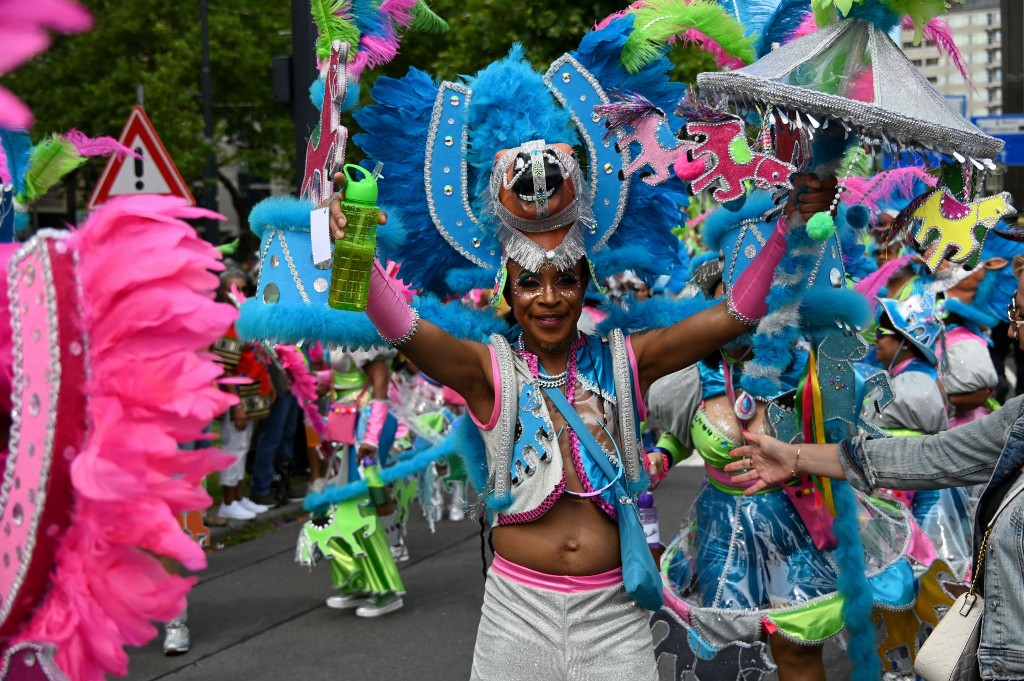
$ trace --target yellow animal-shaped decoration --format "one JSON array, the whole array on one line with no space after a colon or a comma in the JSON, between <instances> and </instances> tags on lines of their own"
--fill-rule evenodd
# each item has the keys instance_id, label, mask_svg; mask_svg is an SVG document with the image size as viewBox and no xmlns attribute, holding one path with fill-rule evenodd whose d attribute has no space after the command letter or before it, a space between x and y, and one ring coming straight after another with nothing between
<instances>
[{"instance_id":1,"label":"yellow animal-shaped decoration","mask_svg":"<svg viewBox=\"0 0 1024 681\"><path fill-rule=\"evenodd\" d=\"M912 213L911 220L919 225L913 239L923 248L934 247L926 261L929 270L934 273L943 259L956 263L968 263L979 256L987 230L992 229L1003 216L1013 211L1010 194L1005 192L966 204L962 203L944 187L932 192Z\"/></svg>"}]
</instances>

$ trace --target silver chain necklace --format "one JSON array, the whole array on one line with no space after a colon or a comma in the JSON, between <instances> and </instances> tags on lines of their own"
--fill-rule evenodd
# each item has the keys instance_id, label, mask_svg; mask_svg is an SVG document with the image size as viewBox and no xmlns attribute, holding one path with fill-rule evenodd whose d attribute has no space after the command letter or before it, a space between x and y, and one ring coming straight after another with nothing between
<instances>
[{"instance_id":1,"label":"silver chain necklace","mask_svg":"<svg viewBox=\"0 0 1024 681\"><path fill-rule=\"evenodd\" d=\"M557 388L564 387L567 382L567 370L555 375L542 374L538 368L538 375L535 380L536 384L542 388ZM521 351L529 352L525 347L522 331L520 332L517 342Z\"/></svg>"}]
</instances>

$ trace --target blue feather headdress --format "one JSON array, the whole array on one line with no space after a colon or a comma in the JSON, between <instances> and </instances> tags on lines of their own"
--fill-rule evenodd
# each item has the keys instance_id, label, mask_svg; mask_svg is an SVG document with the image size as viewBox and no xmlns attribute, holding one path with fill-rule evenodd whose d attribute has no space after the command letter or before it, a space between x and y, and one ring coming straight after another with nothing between
<instances>
[{"instance_id":1,"label":"blue feather headdress","mask_svg":"<svg viewBox=\"0 0 1024 681\"><path fill-rule=\"evenodd\" d=\"M407 237L402 246L403 275L419 287L445 297L466 292L465 286L491 280L502 262L502 248L494 234L494 217L485 209L495 153L537 139L571 144L576 150L588 188L582 194L588 196L597 216L595 228L584 235L587 253L600 275L609 275L629 267L650 283L679 264L677 237L670 231L682 221L680 210L688 201L683 184L675 179L656 188L635 179L620 180L615 172L624 162L611 144L602 144L603 125L592 119L592 106L608 100L604 93L613 89L638 92L658 106L670 111L686 88L668 80L669 61L664 58L631 75L620 62L621 51L632 29L633 17L621 17L586 35L577 51L560 59L543 75L534 71L518 44L502 59L458 83L439 83L414 68L402 79L380 78L370 93L376 103L354 113L357 121L366 132L352 138L372 162L384 162L387 181L380 184L381 199L404 218ZM480 278L471 274L474 267L482 271ZM669 125L680 125L672 115Z\"/></svg>"}]
</instances>

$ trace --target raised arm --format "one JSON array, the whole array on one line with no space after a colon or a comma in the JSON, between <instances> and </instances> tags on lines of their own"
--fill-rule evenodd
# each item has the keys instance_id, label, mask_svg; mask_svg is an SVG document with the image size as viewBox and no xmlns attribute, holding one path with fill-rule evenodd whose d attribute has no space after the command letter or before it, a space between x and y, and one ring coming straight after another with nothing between
<instances>
[{"instance_id":1,"label":"raised arm","mask_svg":"<svg viewBox=\"0 0 1024 681\"><path fill-rule=\"evenodd\" d=\"M737 278L728 292L724 302L670 326L634 336L631 343L636 359L641 387L645 394L652 383L662 377L691 365L732 339L752 328L767 311L767 298L777 266L786 253L788 225L794 216L805 222L816 213L828 210L835 193L835 177L822 181L813 175L803 175L796 178L784 212L767 243Z\"/></svg>"},{"instance_id":2,"label":"raised arm","mask_svg":"<svg viewBox=\"0 0 1024 681\"><path fill-rule=\"evenodd\" d=\"M394 280L389 277L379 263L375 261L371 275L369 296L366 313L385 340L397 347L417 365L426 375L456 391L465 399L472 412L484 421L488 420L494 406L494 394L490 355L486 345L477 342L460 340L426 320L421 320L417 312L409 306ZM331 232L334 239L343 239L347 221L340 207L340 194L329 203ZM343 186L345 176L339 172L334 179ZM386 224L387 215L381 210L380 225Z\"/></svg>"},{"instance_id":3,"label":"raised arm","mask_svg":"<svg viewBox=\"0 0 1024 681\"><path fill-rule=\"evenodd\" d=\"M693 364L751 328L730 314L725 300L719 304L695 314L671 326L657 329L631 336L630 341L636 360L642 394L646 394L652 384L659 379Z\"/></svg>"}]
</instances>

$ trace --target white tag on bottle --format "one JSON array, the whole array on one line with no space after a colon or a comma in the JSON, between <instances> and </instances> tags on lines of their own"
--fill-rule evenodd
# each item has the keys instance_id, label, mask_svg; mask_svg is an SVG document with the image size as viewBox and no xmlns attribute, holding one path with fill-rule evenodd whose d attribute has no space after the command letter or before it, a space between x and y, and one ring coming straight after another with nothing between
<instances>
[{"instance_id":1,"label":"white tag on bottle","mask_svg":"<svg viewBox=\"0 0 1024 681\"><path fill-rule=\"evenodd\" d=\"M312 257L313 262L317 267L324 268L329 265L332 258L332 253L329 220L329 211L328 207L313 209L310 213L310 226Z\"/></svg>"}]
</instances>

